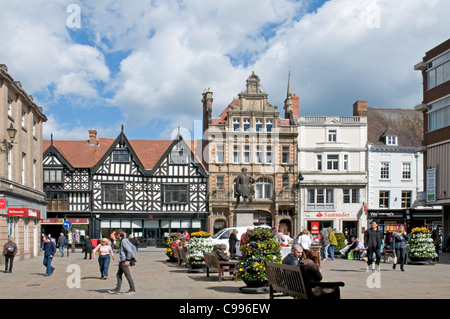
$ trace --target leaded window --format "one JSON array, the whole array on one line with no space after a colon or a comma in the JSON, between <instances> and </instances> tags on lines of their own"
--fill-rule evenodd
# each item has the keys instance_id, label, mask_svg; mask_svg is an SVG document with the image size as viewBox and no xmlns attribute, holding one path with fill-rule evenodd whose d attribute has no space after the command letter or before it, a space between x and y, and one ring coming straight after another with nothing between
<instances>
[{"instance_id":1,"label":"leaded window","mask_svg":"<svg viewBox=\"0 0 450 319\"><path fill-rule=\"evenodd\" d=\"M184 204L188 203L188 186L186 185L164 185L164 203L167 204Z\"/></svg>"},{"instance_id":2,"label":"leaded window","mask_svg":"<svg viewBox=\"0 0 450 319\"><path fill-rule=\"evenodd\" d=\"M102 186L103 200L104 203L117 204L121 204L125 202L125 197L124 184L103 184Z\"/></svg>"}]
</instances>

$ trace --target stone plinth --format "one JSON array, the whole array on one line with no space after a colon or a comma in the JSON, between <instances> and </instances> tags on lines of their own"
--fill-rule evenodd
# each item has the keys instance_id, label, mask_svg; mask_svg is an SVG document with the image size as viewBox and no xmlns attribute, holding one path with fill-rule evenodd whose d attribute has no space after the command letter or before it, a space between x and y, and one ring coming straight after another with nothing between
<instances>
[{"instance_id":1,"label":"stone plinth","mask_svg":"<svg viewBox=\"0 0 450 319\"><path fill-rule=\"evenodd\" d=\"M252 226L254 223L254 214L256 211L254 208L245 206L238 206L234 211L234 217L235 215L234 223L235 227L239 227Z\"/></svg>"}]
</instances>

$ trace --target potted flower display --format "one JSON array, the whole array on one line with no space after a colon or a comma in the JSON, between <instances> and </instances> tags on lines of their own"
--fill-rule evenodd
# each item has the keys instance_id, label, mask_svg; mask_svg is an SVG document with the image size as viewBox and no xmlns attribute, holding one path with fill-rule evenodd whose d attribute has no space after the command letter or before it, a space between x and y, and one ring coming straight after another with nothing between
<instances>
[{"instance_id":1,"label":"potted flower display","mask_svg":"<svg viewBox=\"0 0 450 319\"><path fill-rule=\"evenodd\" d=\"M238 264L235 271L236 279L242 279L248 287L261 287L267 284L267 277L265 271L264 261L280 263L281 261L281 246L276 238L276 232L269 228L255 228L247 232L245 236L245 242L241 245L240 249L242 253L242 259Z\"/></svg>"},{"instance_id":2,"label":"potted flower display","mask_svg":"<svg viewBox=\"0 0 450 319\"><path fill-rule=\"evenodd\" d=\"M170 233L168 237L166 239L166 246L167 246L166 250L166 254L169 258L168 262L169 261L173 262L176 261L172 248L172 244L178 239L179 240L181 240L182 236L182 234L177 232L173 233Z\"/></svg>"},{"instance_id":3,"label":"potted flower display","mask_svg":"<svg viewBox=\"0 0 450 319\"><path fill-rule=\"evenodd\" d=\"M207 232L201 231L197 232L191 233L191 238L188 243L186 256L187 260L187 266L192 269L200 269L205 268L205 262L203 252L205 251L209 252L213 250L214 245L211 238L212 235Z\"/></svg>"},{"instance_id":4,"label":"potted flower display","mask_svg":"<svg viewBox=\"0 0 450 319\"><path fill-rule=\"evenodd\" d=\"M410 249L408 253L409 259L413 262L418 262L431 261L432 258L437 257L433 241L427 228L423 227L417 227L412 229L410 239Z\"/></svg>"}]
</instances>

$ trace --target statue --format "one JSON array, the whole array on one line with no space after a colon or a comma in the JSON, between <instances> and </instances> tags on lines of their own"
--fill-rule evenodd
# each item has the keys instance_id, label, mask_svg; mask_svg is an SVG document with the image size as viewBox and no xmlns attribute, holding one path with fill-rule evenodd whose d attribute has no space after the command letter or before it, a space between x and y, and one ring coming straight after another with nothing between
<instances>
[{"instance_id":1,"label":"statue","mask_svg":"<svg viewBox=\"0 0 450 319\"><path fill-rule=\"evenodd\" d=\"M252 185L255 181L252 175L248 173L247 174L247 169L245 167L241 169L241 173L236 179L236 181L235 194L237 198L236 204L235 208L239 205L241 196L243 197L244 205L245 206L247 199L251 204L252 200L252 196L254 193L253 185Z\"/></svg>"}]
</instances>

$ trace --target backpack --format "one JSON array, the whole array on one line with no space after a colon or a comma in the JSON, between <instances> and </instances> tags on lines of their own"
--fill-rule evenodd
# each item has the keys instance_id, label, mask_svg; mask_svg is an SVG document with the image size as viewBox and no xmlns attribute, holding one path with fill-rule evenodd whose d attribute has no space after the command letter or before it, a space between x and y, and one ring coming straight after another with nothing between
<instances>
[{"instance_id":1,"label":"backpack","mask_svg":"<svg viewBox=\"0 0 450 319\"><path fill-rule=\"evenodd\" d=\"M7 248L7 252L10 254L14 254L15 250L15 249L14 245L10 244Z\"/></svg>"}]
</instances>

